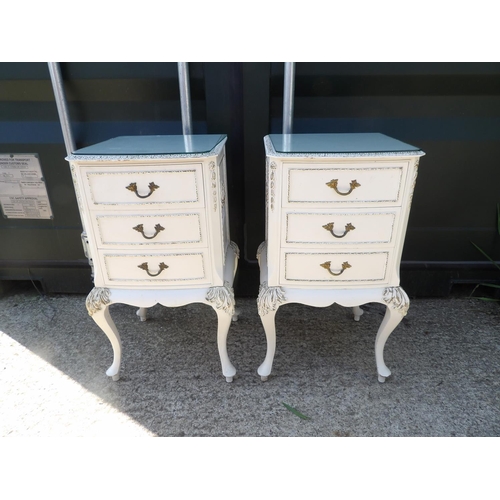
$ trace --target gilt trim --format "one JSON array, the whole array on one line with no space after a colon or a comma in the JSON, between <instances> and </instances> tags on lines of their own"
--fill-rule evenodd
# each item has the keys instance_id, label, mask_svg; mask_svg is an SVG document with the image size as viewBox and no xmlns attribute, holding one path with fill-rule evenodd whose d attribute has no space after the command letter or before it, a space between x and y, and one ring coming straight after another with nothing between
<instances>
[{"instance_id":1,"label":"gilt trim","mask_svg":"<svg viewBox=\"0 0 500 500\"><path fill-rule=\"evenodd\" d=\"M286 297L284 292L281 287L269 287L267 282L262 282L259 289L259 294L257 300L258 312L260 316L266 315L270 312L278 309L280 305L286 302Z\"/></svg>"},{"instance_id":2,"label":"gilt trim","mask_svg":"<svg viewBox=\"0 0 500 500\"><path fill-rule=\"evenodd\" d=\"M224 282L224 286L212 287L209 289L206 295L206 299L213 307L217 309L221 309L229 315L233 316L235 312L235 304L234 293L233 289L227 281Z\"/></svg>"},{"instance_id":3,"label":"gilt trim","mask_svg":"<svg viewBox=\"0 0 500 500\"><path fill-rule=\"evenodd\" d=\"M103 306L107 306L110 302L110 290L107 288L94 287L89 294L86 299L86 307L89 315L92 316L96 312L100 310Z\"/></svg>"},{"instance_id":4,"label":"gilt trim","mask_svg":"<svg viewBox=\"0 0 500 500\"><path fill-rule=\"evenodd\" d=\"M383 299L387 306L399 311L404 317L407 313L409 308L410 302L408 297L405 291L400 287L389 287L385 289L383 295Z\"/></svg>"}]
</instances>

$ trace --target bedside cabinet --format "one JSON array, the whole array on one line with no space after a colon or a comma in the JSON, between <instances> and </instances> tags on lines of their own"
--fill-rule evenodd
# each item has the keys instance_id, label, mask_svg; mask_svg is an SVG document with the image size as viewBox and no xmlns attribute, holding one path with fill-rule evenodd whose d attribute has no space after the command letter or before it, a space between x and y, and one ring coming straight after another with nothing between
<instances>
[{"instance_id":1,"label":"bedside cabinet","mask_svg":"<svg viewBox=\"0 0 500 500\"><path fill-rule=\"evenodd\" d=\"M301 134L269 135L264 138L266 153L266 240L259 248L260 284L258 308L267 339L267 354L258 372L264 381L271 372L276 346L275 314L281 305L294 302L314 306L328 306L334 303L353 308L354 320L358 321L363 312L359 306L373 301L386 305L386 313L375 339L375 358L379 381L383 382L391 373L384 362L383 351L388 337L406 314L409 306L408 296L400 286L399 268L414 187L416 182L419 159L424 153L417 148L381 134L363 134Z\"/></svg>"},{"instance_id":2,"label":"bedside cabinet","mask_svg":"<svg viewBox=\"0 0 500 500\"><path fill-rule=\"evenodd\" d=\"M113 363L106 373L116 381L119 377L121 350L120 336L109 313L109 306L117 302L139 307L137 314L142 321L146 320L147 308L157 304L172 307L198 302L212 306L218 317L217 341L223 375L231 382L236 370L228 358L226 340L231 319L235 319L233 281L238 259L238 247L230 241L226 185L225 135L192 135L188 136L148 136L120 137L76 151L68 156L84 231L82 238L86 254L93 269L94 288L85 301L89 314L110 340L114 355Z\"/></svg>"}]
</instances>

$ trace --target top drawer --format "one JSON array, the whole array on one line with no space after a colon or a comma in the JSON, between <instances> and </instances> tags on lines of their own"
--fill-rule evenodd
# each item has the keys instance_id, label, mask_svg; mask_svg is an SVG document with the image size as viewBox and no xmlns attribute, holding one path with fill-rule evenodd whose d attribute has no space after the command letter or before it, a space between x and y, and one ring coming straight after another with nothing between
<instances>
[{"instance_id":1,"label":"top drawer","mask_svg":"<svg viewBox=\"0 0 500 500\"><path fill-rule=\"evenodd\" d=\"M284 165L283 174L283 206L304 206L308 204L316 207L318 203L323 206L370 205L400 205L403 192L406 162L395 163L325 164L304 164Z\"/></svg>"},{"instance_id":2,"label":"top drawer","mask_svg":"<svg viewBox=\"0 0 500 500\"><path fill-rule=\"evenodd\" d=\"M134 165L133 167L110 167L106 168L82 167L81 172L85 193L89 206L101 209L106 208L114 209L116 205L126 205L135 206L140 205L144 208L170 208L186 206L193 207L204 207L202 175L202 164L176 165L171 165L158 167Z\"/></svg>"}]
</instances>

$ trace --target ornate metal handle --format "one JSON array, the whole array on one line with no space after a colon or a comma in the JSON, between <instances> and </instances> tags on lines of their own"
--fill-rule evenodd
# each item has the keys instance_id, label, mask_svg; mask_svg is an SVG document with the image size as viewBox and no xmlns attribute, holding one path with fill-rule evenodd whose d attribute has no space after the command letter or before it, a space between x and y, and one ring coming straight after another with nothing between
<instances>
[{"instance_id":1,"label":"ornate metal handle","mask_svg":"<svg viewBox=\"0 0 500 500\"><path fill-rule=\"evenodd\" d=\"M147 262L140 264L138 267L146 271L149 276L153 277L158 276L161 272L169 267L169 266L165 264L162 261L159 265L159 269L161 269L155 274L150 273Z\"/></svg>"},{"instance_id":2,"label":"ornate metal handle","mask_svg":"<svg viewBox=\"0 0 500 500\"><path fill-rule=\"evenodd\" d=\"M340 192L338 189L338 179L333 179L329 182L325 184L335 190L339 195L346 196L350 194L354 189L361 186L356 180L352 180L350 183L350 187L349 191L345 192Z\"/></svg>"},{"instance_id":3,"label":"ornate metal handle","mask_svg":"<svg viewBox=\"0 0 500 500\"><path fill-rule=\"evenodd\" d=\"M340 235L335 234L333 230L334 228L334 223L332 222L327 224L322 226L322 227L328 231L336 238L342 238L350 231L354 230L356 228L350 223L346 224L344 233Z\"/></svg>"},{"instance_id":4,"label":"ornate metal handle","mask_svg":"<svg viewBox=\"0 0 500 500\"><path fill-rule=\"evenodd\" d=\"M336 273L332 272L331 269L331 261L328 261L319 265L323 267L328 270L329 273L334 276L338 276L342 274L345 270L352 267L347 261L342 264L342 268L340 272Z\"/></svg>"},{"instance_id":5,"label":"ornate metal handle","mask_svg":"<svg viewBox=\"0 0 500 500\"><path fill-rule=\"evenodd\" d=\"M148 188L149 186L150 192L146 195L140 195L138 192L137 184L134 182L129 184L126 188L127 189L135 193L137 197L142 198L140 199L148 198L155 190L159 188L160 187L153 182L150 182Z\"/></svg>"},{"instance_id":6,"label":"ornate metal handle","mask_svg":"<svg viewBox=\"0 0 500 500\"><path fill-rule=\"evenodd\" d=\"M147 239L152 239L156 237L159 233L161 231L166 229L159 224L155 224L155 234L151 236L146 236L144 233L143 223L138 225L132 228L141 233L144 238Z\"/></svg>"}]
</instances>

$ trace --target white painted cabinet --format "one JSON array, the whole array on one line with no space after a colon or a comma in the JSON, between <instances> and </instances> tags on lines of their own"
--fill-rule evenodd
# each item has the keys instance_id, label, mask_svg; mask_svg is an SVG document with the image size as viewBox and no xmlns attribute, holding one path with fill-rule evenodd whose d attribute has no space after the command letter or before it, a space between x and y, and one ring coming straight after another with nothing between
<instances>
[{"instance_id":1,"label":"white painted cabinet","mask_svg":"<svg viewBox=\"0 0 500 500\"><path fill-rule=\"evenodd\" d=\"M191 136L154 136L120 137L76 151L68 157L72 173L84 230L82 237L88 258L93 268L94 287L87 299L87 309L94 320L108 336L114 350L114 361L106 373L116 381L119 377L121 354L121 340L107 308L114 303L124 303L139 307L138 316L146 321L147 308L159 303L170 308L194 302L204 303L213 307L218 317L218 347L224 376L230 382L236 372L227 355L226 340L231 319L235 319L233 281L238 259L238 247L230 240L226 184L225 135L195 135Z\"/></svg>"},{"instance_id":2,"label":"white painted cabinet","mask_svg":"<svg viewBox=\"0 0 500 500\"><path fill-rule=\"evenodd\" d=\"M415 147L381 134L276 134L265 137L266 159L266 240L258 249L261 278L258 306L267 339L267 355L258 372L265 381L272 370L276 342L275 313L281 305L294 302L315 306L326 306L336 303L353 308L355 320L359 320L363 310L358 306L370 302L379 302L387 306L386 314L376 337L375 354L379 380L383 382L390 373L382 358L386 340L409 309L408 296L399 285L399 269L411 202L416 180L419 159L424 153Z\"/></svg>"}]
</instances>

